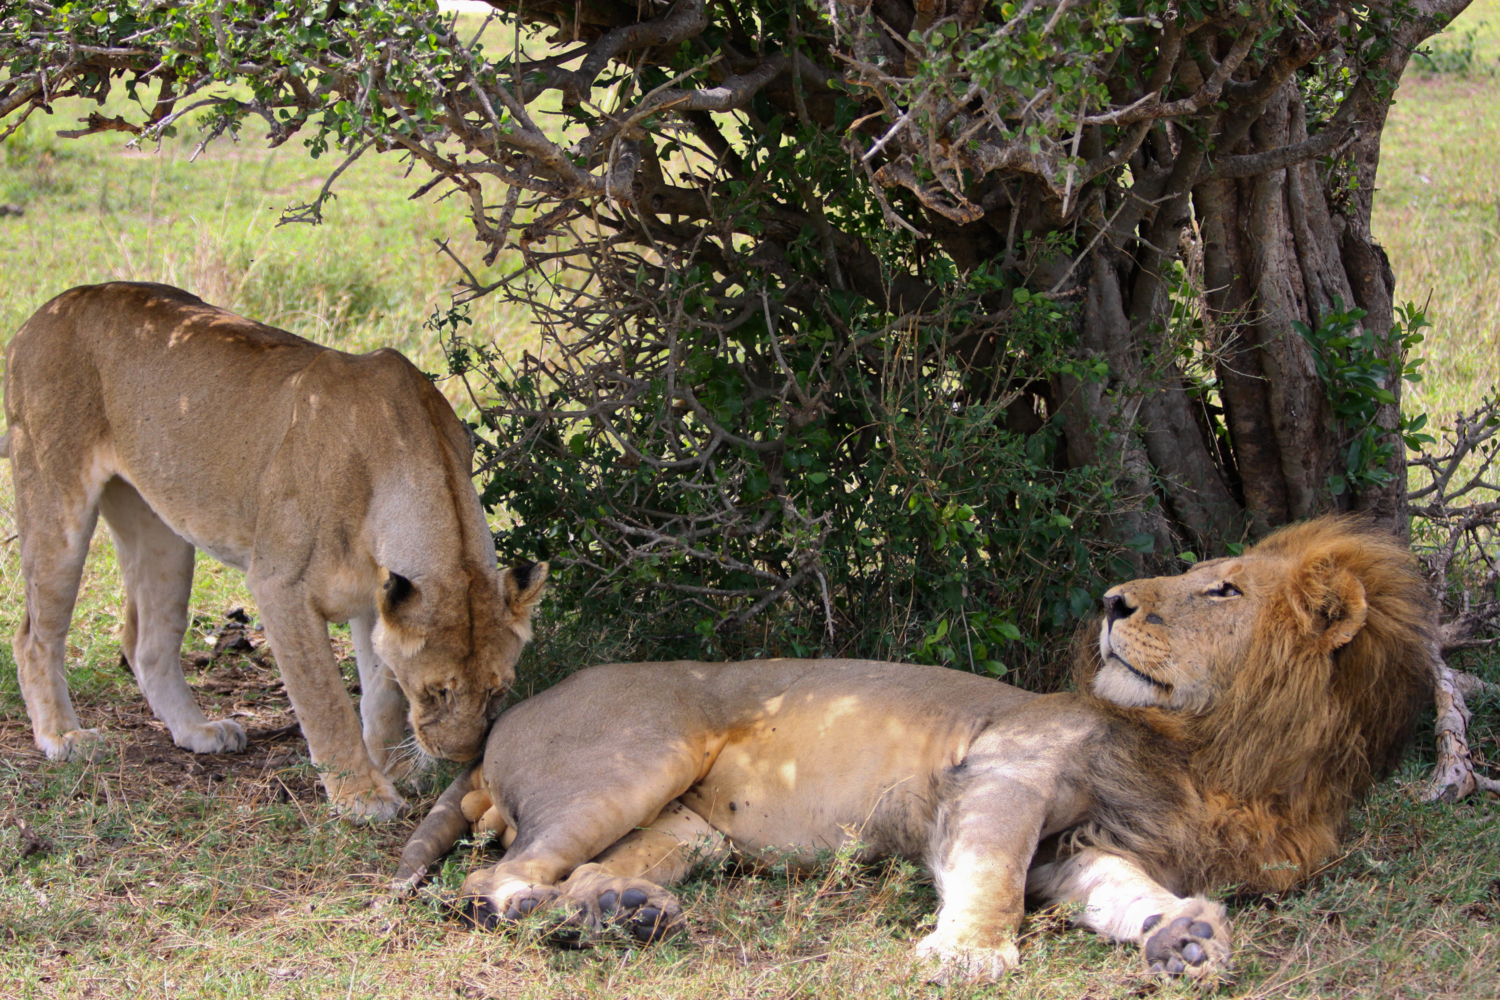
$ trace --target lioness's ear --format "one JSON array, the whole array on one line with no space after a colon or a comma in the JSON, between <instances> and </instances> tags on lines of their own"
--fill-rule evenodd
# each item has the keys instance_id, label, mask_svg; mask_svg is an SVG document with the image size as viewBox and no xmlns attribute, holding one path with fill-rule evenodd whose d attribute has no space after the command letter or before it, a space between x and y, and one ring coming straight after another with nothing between
<instances>
[{"instance_id":1,"label":"lioness's ear","mask_svg":"<svg viewBox=\"0 0 1500 1000\"><path fill-rule=\"evenodd\" d=\"M1356 575L1329 562L1320 561L1305 571L1293 590L1293 603L1305 628L1316 636L1324 652L1332 652L1349 643L1366 624L1369 609L1364 585Z\"/></svg>"},{"instance_id":2,"label":"lioness's ear","mask_svg":"<svg viewBox=\"0 0 1500 1000\"><path fill-rule=\"evenodd\" d=\"M513 617L511 628L523 642L531 640L530 618L544 591L549 568L546 562L534 563L524 563L507 570L502 574L501 583L502 596Z\"/></svg>"},{"instance_id":3,"label":"lioness's ear","mask_svg":"<svg viewBox=\"0 0 1500 1000\"><path fill-rule=\"evenodd\" d=\"M382 569L383 577L379 599L379 609L383 617L395 618L416 594L416 588L410 579L390 571Z\"/></svg>"},{"instance_id":4,"label":"lioness's ear","mask_svg":"<svg viewBox=\"0 0 1500 1000\"><path fill-rule=\"evenodd\" d=\"M379 616L386 628L396 640L403 656L415 656L425 643L425 637L405 626L403 619L407 617L406 613L414 604L419 594L418 588L411 580L399 574L381 568L383 578L377 602Z\"/></svg>"}]
</instances>

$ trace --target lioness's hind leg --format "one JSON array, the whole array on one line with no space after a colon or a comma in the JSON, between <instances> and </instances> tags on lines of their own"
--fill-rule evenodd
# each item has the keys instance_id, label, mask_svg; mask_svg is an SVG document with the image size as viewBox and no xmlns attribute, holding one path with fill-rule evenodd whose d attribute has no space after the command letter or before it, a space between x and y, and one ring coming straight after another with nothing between
<instances>
[{"instance_id":1,"label":"lioness's hind leg","mask_svg":"<svg viewBox=\"0 0 1500 1000\"><path fill-rule=\"evenodd\" d=\"M649 942L677 934L687 926L679 902L664 886L683 880L698 863L725 855L727 848L725 837L698 814L674 799L653 822L630 833L600 854L593 862L581 866L559 887L564 900L574 907L573 923L594 931L609 923L620 926L636 939Z\"/></svg>"},{"instance_id":2,"label":"lioness's hind leg","mask_svg":"<svg viewBox=\"0 0 1500 1000\"><path fill-rule=\"evenodd\" d=\"M12 641L19 682L38 747L53 761L93 755L102 737L97 730L82 728L69 696L65 670L66 640L88 550L97 519L94 497L88 495L85 483L69 482L72 488L58 488L53 470L38 470L29 452L17 450L12 442L13 473L16 490L16 525L20 540L21 563L25 589L25 614Z\"/></svg>"},{"instance_id":3,"label":"lioness's hind leg","mask_svg":"<svg viewBox=\"0 0 1500 1000\"><path fill-rule=\"evenodd\" d=\"M183 637L187 629L195 548L169 528L131 485L118 477L105 483L98 505L113 535L129 604L127 628L123 631L124 653L153 712L169 727L176 745L197 753L233 752L245 749L247 739L241 726L229 720L209 722L200 710L183 674L180 656Z\"/></svg>"}]
</instances>

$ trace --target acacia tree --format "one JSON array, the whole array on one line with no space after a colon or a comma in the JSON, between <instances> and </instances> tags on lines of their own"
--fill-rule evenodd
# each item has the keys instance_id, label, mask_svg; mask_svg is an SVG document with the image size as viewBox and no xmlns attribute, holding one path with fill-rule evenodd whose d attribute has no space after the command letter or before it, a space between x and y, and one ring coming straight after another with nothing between
<instances>
[{"instance_id":1,"label":"acacia tree","mask_svg":"<svg viewBox=\"0 0 1500 1000\"><path fill-rule=\"evenodd\" d=\"M120 88L140 101L136 115L90 114L71 135L118 129L148 142L205 113L206 140L260 126L273 147L294 139L341 158L320 195L287 218L315 222L347 163L366 154L404 155L422 175L416 194L464 198L484 257L464 264L464 298L499 293L527 302L551 339L545 356L500 361L477 340L452 339L454 371L477 375L488 500L509 504L521 523L505 543L589 569L592 593L651 590L672 598L651 610L698 609L701 636L720 635L788 596L822 621L823 643L871 618L914 625L915 656L1001 668L993 650L1029 628L986 609L1019 601L1029 622L1058 625L1091 607L1090 580L1140 569L1148 556L1223 549L1287 521L1327 510L1362 509L1399 528L1404 516L1406 462L1400 392L1423 317L1395 304L1393 275L1369 228L1382 125L1411 52L1464 8L1469 0L1373 2L1262 0L670 0L496 0L482 40L419 0L308 3L291 0L181 0L175 4L6 4L0 117L10 128L67 94L101 99ZM513 249L520 266L491 267Z\"/></svg>"}]
</instances>

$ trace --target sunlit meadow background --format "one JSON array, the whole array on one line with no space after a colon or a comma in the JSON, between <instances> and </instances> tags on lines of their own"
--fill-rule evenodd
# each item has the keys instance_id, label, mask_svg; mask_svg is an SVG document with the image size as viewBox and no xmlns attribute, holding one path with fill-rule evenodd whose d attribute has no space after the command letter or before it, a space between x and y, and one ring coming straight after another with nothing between
<instances>
[{"instance_id":1,"label":"sunlit meadow background","mask_svg":"<svg viewBox=\"0 0 1500 1000\"><path fill-rule=\"evenodd\" d=\"M174 748L118 662L119 581L107 535L100 533L90 558L69 647L70 682L84 720L111 733L113 754L96 764L50 764L34 749L7 644L0 644L0 997L498 997L1187 996L1193 991L1144 977L1137 955L1069 928L1058 913L1029 917L1022 944L1023 971L998 987L927 986L905 958L932 913L934 891L910 865L865 869L841 863L813 879L782 871L709 871L683 889L693 926L687 940L651 949L559 950L527 933L476 936L451 919L444 907L474 852L454 858L428 893L414 902L389 904L382 890L411 821L371 831L330 818L273 670L259 653L230 653L188 669L207 711L237 717L253 735L250 751L235 758L196 758ZM394 158L369 156L345 174L322 227L276 226L283 207L312 200L333 163L309 160L298 142L269 153L252 127L239 145L222 139L190 163L197 135L190 129L158 149L126 150L119 138L56 139L79 110L60 101L56 116L36 119L0 148L0 203L23 210L0 218L0 344L50 295L77 284L116 279L167 281L241 313L350 351L394 345L429 372L442 370L441 348L423 322L448 301L456 271L433 243L448 238L460 258L477 259L460 206L431 198L407 200L417 183ZM1428 762L1420 753L1358 816L1347 855L1304 893L1236 901L1240 977L1227 996L1496 996L1500 979L1500 830L1494 802L1420 806L1411 796ZM1500 0L1480 0L1437 45L1436 74L1409 73L1386 131L1374 229L1397 273L1399 298L1428 305L1427 380L1410 392L1407 406L1441 424L1500 382ZM228 608L251 605L238 574L200 558L188 652L210 650ZM13 634L22 606L8 475L0 477L0 636ZM536 343L526 316L485 300L474 310L475 330L513 354ZM1492 698L1477 702L1473 743L1479 755L1500 760L1500 711ZM545 647L523 660L521 690L544 671ZM222 406L251 413L256 403L226 386ZM1470 666L1495 678L1495 666L1476 659Z\"/></svg>"}]
</instances>

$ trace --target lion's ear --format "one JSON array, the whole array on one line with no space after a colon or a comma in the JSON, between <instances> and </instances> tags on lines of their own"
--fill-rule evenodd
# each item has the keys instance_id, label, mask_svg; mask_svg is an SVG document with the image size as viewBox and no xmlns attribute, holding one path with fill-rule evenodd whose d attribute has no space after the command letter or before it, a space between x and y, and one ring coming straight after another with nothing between
<instances>
[{"instance_id":1,"label":"lion's ear","mask_svg":"<svg viewBox=\"0 0 1500 1000\"><path fill-rule=\"evenodd\" d=\"M524 563L503 572L501 579L502 596L512 616L511 628L523 642L531 639L530 618L545 589L549 568L546 562Z\"/></svg>"},{"instance_id":2,"label":"lion's ear","mask_svg":"<svg viewBox=\"0 0 1500 1000\"><path fill-rule=\"evenodd\" d=\"M1349 643L1366 624L1369 609L1364 585L1356 575L1346 569L1327 563L1322 563L1311 568L1295 591L1294 601L1298 614L1307 630L1315 635L1322 650L1330 653Z\"/></svg>"}]
</instances>

